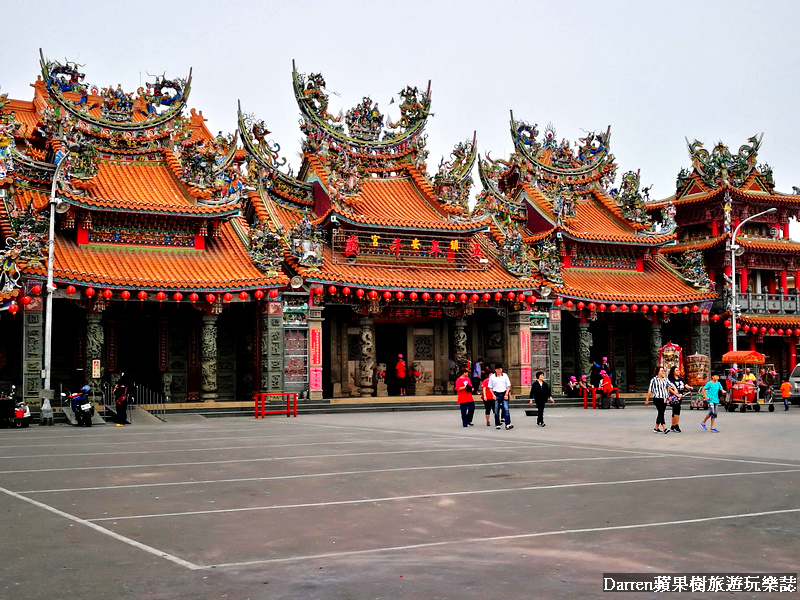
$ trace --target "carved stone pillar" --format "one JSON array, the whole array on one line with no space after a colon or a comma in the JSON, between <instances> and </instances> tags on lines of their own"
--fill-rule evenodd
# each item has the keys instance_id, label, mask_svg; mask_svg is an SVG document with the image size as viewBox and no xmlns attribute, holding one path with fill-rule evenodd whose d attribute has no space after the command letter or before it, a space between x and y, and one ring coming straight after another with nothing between
<instances>
[{"instance_id":1,"label":"carved stone pillar","mask_svg":"<svg viewBox=\"0 0 800 600\"><path fill-rule=\"evenodd\" d=\"M103 352L103 348L105 336L101 321L103 316L100 313L94 312L87 315L86 356L85 370L87 383L90 383L95 386L99 384L104 372L104 366L101 361L99 378L96 379L92 378L92 365L94 360L102 361Z\"/></svg>"},{"instance_id":2,"label":"carved stone pillar","mask_svg":"<svg viewBox=\"0 0 800 600\"><path fill-rule=\"evenodd\" d=\"M550 311L550 342L549 346L550 358L550 372L548 375L552 392L558 395L562 393L563 372L562 365L562 332L561 313L560 309L556 308Z\"/></svg>"},{"instance_id":3,"label":"carved stone pillar","mask_svg":"<svg viewBox=\"0 0 800 600\"><path fill-rule=\"evenodd\" d=\"M266 302L261 317L260 343L261 359L261 372L259 388L261 392L283 392L283 346L283 315L282 302Z\"/></svg>"},{"instance_id":4,"label":"carved stone pillar","mask_svg":"<svg viewBox=\"0 0 800 600\"><path fill-rule=\"evenodd\" d=\"M40 405L39 392L42 385L43 331L43 305L41 297L34 296L31 302L24 310L23 333L23 378L21 395L30 406L36 406Z\"/></svg>"},{"instance_id":5,"label":"carved stone pillar","mask_svg":"<svg viewBox=\"0 0 800 600\"><path fill-rule=\"evenodd\" d=\"M590 373L592 365L591 357L592 335L589 329L590 323L578 323L578 345L580 372L587 375Z\"/></svg>"},{"instance_id":6,"label":"carved stone pillar","mask_svg":"<svg viewBox=\"0 0 800 600\"><path fill-rule=\"evenodd\" d=\"M201 400L208 401L214 400L218 398L217 381L217 315L211 314L207 314L202 316L201 349Z\"/></svg>"},{"instance_id":7,"label":"carved stone pillar","mask_svg":"<svg viewBox=\"0 0 800 600\"><path fill-rule=\"evenodd\" d=\"M373 391L373 378L375 367L375 352L373 330L372 328L373 322L371 318L362 318L359 322L361 328L360 337L359 385L361 396L371 396Z\"/></svg>"},{"instance_id":8,"label":"carved stone pillar","mask_svg":"<svg viewBox=\"0 0 800 600\"><path fill-rule=\"evenodd\" d=\"M454 360L458 366L465 364L468 358L467 353L467 337L466 328L467 322L463 319L457 319L455 322L454 337Z\"/></svg>"},{"instance_id":9,"label":"carved stone pillar","mask_svg":"<svg viewBox=\"0 0 800 600\"><path fill-rule=\"evenodd\" d=\"M651 373L654 371L655 367L658 363L658 354L662 344L661 327L661 323L653 323L651 333L651 369Z\"/></svg>"},{"instance_id":10,"label":"carved stone pillar","mask_svg":"<svg viewBox=\"0 0 800 600\"><path fill-rule=\"evenodd\" d=\"M519 394L527 392L526 387L530 385L531 381L530 319L530 315L526 312L520 311L508 312L508 336L507 363L506 370L515 389L514 393Z\"/></svg>"}]
</instances>

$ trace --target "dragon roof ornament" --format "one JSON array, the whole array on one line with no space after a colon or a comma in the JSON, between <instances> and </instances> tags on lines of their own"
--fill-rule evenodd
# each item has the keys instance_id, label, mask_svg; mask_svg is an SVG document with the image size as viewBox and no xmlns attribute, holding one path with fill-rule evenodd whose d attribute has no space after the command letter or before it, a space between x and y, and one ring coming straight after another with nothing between
<instances>
[{"instance_id":1,"label":"dragon roof ornament","mask_svg":"<svg viewBox=\"0 0 800 600\"><path fill-rule=\"evenodd\" d=\"M725 144L721 142L717 143L709 154L700 141L696 140L690 143L687 137L686 141L692 163L693 172L698 174L704 183L714 188L726 184L736 187L741 186L755 169L764 177L766 184L774 188L772 169L767 165L757 165L757 155L764 133L748 138L748 143L740 146L737 154L733 155ZM692 174L686 169L682 169L678 177L677 184L678 191L684 186Z\"/></svg>"},{"instance_id":2,"label":"dragon roof ornament","mask_svg":"<svg viewBox=\"0 0 800 600\"><path fill-rule=\"evenodd\" d=\"M615 160L609 149L610 127L603 133L588 132L585 137L580 139L578 145L573 149L569 141L563 139L559 142L556 135L556 131L552 124L548 124L541 139L537 125L515 120L511 110L510 129L520 165L525 167L527 171L534 171L549 179L560 177L566 183L599 179L603 188L609 177L612 181L616 170Z\"/></svg>"},{"instance_id":3,"label":"dragon roof ornament","mask_svg":"<svg viewBox=\"0 0 800 600\"><path fill-rule=\"evenodd\" d=\"M471 175L477 155L476 133L474 133L472 141L467 140L456 145L450 156L451 160L446 162L443 157L437 172L432 179L435 194L438 200L443 203L445 210L452 214L460 214L468 211L469 193L473 183Z\"/></svg>"},{"instance_id":4,"label":"dragon roof ornament","mask_svg":"<svg viewBox=\"0 0 800 600\"><path fill-rule=\"evenodd\" d=\"M483 190L476 195L476 203L472 211L473 216L480 216L488 213L501 215L509 219L526 220L526 211L524 205L509 198L505 192L505 176L516 169L516 165L502 159L492 160L487 152L486 157L478 157L478 171Z\"/></svg>"},{"instance_id":5,"label":"dragon roof ornament","mask_svg":"<svg viewBox=\"0 0 800 600\"><path fill-rule=\"evenodd\" d=\"M649 226L651 221L646 209L646 202L649 198L649 191L650 187L644 188L640 191L640 170L635 171L628 171L623 174L621 178L620 187L612 189L607 193L614 201L619 208L623 216L627 219L634 222Z\"/></svg>"},{"instance_id":6,"label":"dragon roof ornament","mask_svg":"<svg viewBox=\"0 0 800 600\"><path fill-rule=\"evenodd\" d=\"M122 86L102 88L84 82L85 74L78 69L84 66L67 60L64 64L45 59L40 48L40 63L42 76L51 98L69 113L101 130L130 131L144 130L168 123L172 118L181 113L187 101L191 86L192 75L191 68L188 78L166 79L164 74L154 76L155 80L138 89L136 94L123 92ZM100 109L100 117L92 114L93 109ZM68 98L65 94L78 95L76 100ZM134 113L145 118L134 121Z\"/></svg>"},{"instance_id":7,"label":"dragon roof ornament","mask_svg":"<svg viewBox=\"0 0 800 600\"><path fill-rule=\"evenodd\" d=\"M407 142L422 132L430 112L431 93L429 84L426 92L421 92L415 87L408 86L399 92L401 99L400 107L401 117L396 123L388 122L384 128L384 117L370 97L364 97L361 104L348 111L346 117L331 115L328 111L329 99L324 77L317 73L306 75L298 73L293 60L293 83L295 95L302 114L301 128L309 138L309 143L314 150L324 143L331 145L347 145L355 152L385 152L391 155L399 150L397 146Z\"/></svg>"}]
</instances>

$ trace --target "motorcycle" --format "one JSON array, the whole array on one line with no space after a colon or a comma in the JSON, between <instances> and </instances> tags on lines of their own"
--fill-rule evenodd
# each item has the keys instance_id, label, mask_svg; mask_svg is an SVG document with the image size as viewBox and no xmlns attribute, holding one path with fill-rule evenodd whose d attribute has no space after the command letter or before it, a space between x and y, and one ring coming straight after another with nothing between
<instances>
[{"instance_id":1,"label":"motorcycle","mask_svg":"<svg viewBox=\"0 0 800 600\"><path fill-rule=\"evenodd\" d=\"M6 428L12 426L19 428L28 427L31 420L31 414L30 409L23 399L15 400L15 394L16 386L12 385L10 392L6 397L0 397L0 428Z\"/></svg>"},{"instance_id":2,"label":"motorcycle","mask_svg":"<svg viewBox=\"0 0 800 600\"><path fill-rule=\"evenodd\" d=\"M77 426L81 426L92 427L92 417L94 413L94 408L88 398L88 392L91 391L91 386L85 385L80 391L68 396L71 408L76 420Z\"/></svg>"}]
</instances>

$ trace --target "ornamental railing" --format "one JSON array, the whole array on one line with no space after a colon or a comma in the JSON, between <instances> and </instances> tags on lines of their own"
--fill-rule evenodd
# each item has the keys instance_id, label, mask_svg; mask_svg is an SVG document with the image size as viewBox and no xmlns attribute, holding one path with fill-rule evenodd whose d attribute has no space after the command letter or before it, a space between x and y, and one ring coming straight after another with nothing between
<instances>
[{"instance_id":1,"label":"ornamental railing","mask_svg":"<svg viewBox=\"0 0 800 600\"><path fill-rule=\"evenodd\" d=\"M798 300L800 296L793 294L744 293L737 293L737 302L740 314L798 314Z\"/></svg>"}]
</instances>

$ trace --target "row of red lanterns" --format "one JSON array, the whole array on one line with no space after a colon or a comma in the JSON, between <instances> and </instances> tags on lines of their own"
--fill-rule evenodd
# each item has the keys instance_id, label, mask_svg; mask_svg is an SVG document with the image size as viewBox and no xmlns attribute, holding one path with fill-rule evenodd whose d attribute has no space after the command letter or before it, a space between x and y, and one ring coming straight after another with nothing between
<instances>
[{"instance_id":1,"label":"row of red lanterns","mask_svg":"<svg viewBox=\"0 0 800 600\"><path fill-rule=\"evenodd\" d=\"M498 301L503 299L504 297L510 301L527 302L531 303L535 302L535 296L522 293L509 292L504 296L503 292L476 294L459 293L461 294L450 293L445 296L440 293L431 294L427 292L420 293L413 291L408 293L408 298L413 301L420 299L428 302L432 297L437 303L446 300L450 302L460 301L465 302L469 301L475 303L481 300L488 302L493 298ZM388 301L394 297L398 300L403 300L406 296L406 292L400 291L393 292L389 291L379 292L375 290L365 290L360 288L355 290L355 295L359 298L367 297L374 300L380 297ZM334 295L339 292L346 297L353 293L352 289L346 286L339 289L332 284L327 290L330 295ZM322 285L311 287L312 292L317 295L322 295L326 291Z\"/></svg>"},{"instance_id":2,"label":"row of red lanterns","mask_svg":"<svg viewBox=\"0 0 800 600\"><path fill-rule=\"evenodd\" d=\"M553 303L557 306L564 306L569 309L576 308L580 310L587 308L591 311L599 310L600 312L608 310L612 312L619 310L623 312L629 311L646 313L650 311L654 313L659 312L676 314L680 312L687 314L690 312L695 313L699 312L705 316L710 312L706 309L702 309L697 305L679 307L677 306L658 305L654 304L652 306L645 304L641 305L633 304L629 306L625 304L618 305L614 304L607 305L603 303L598 304L594 302L585 303L581 300L576 303L571 300L564 301L562 298L556 298Z\"/></svg>"},{"instance_id":3,"label":"row of red lanterns","mask_svg":"<svg viewBox=\"0 0 800 600\"><path fill-rule=\"evenodd\" d=\"M736 327L737 331L741 330L745 333L777 335L782 336L784 335L789 336L793 335L800 336L800 328L795 329L789 328L785 330L781 328L776 329L772 327L760 326L762 327L755 326L743 325L737 322ZM731 326L731 320L726 320L722 323L726 328ZM714 315L718 318L715 321L719 320L719 315Z\"/></svg>"},{"instance_id":4,"label":"row of red lanterns","mask_svg":"<svg viewBox=\"0 0 800 600\"><path fill-rule=\"evenodd\" d=\"M105 289L100 292L100 296L107 300L111 299L115 293L109 289ZM89 287L84 290L85 297L92 298L98 293L94 288ZM155 298L160 302L167 300L167 293L160 291L155 294ZM122 299L126 301L131 298L131 291L124 290L118 293ZM78 292L77 288L72 285L68 285L65 290L68 295L72 296ZM222 295L223 302L231 302L234 298L234 294L227 292ZM176 292L172 294L172 299L177 302L183 301L184 295L180 292ZM208 303L212 303L216 301L216 294L207 293L204 297ZM186 297L192 302L196 302L200 300L200 295L193 292ZM136 297L143 302L148 297L148 293L144 291L139 291ZM259 300L265 296L265 292L261 290L256 290L252 295ZM249 296L248 292L243 291L238 294L238 298L243 301L249 300ZM27 306L31 303L32 299L29 295L25 295L21 299L22 304ZM30 292L35 295L41 293L41 286L37 284L32 287ZM275 288L268 291L269 297L273 299L278 298L278 292Z\"/></svg>"}]
</instances>

